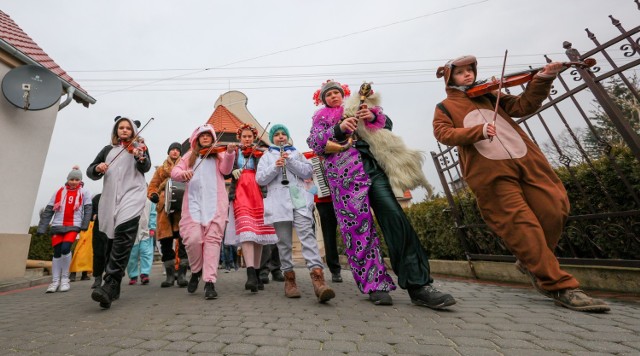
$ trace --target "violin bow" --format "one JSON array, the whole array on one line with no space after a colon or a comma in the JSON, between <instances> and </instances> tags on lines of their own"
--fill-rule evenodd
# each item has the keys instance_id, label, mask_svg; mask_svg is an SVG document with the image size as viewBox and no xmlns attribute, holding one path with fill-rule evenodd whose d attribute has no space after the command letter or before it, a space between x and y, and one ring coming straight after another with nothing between
<instances>
[{"instance_id":1,"label":"violin bow","mask_svg":"<svg viewBox=\"0 0 640 356\"><path fill-rule=\"evenodd\" d=\"M509 50L505 50L502 69L501 76L499 84L497 97L495 105L493 118L492 121L492 125L495 127L500 98L501 96L501 91L503 84L506 62L508 51ZM493 136L488 140L491 142L493 141Z\"/></svg>"},{"instance_id":2,"label":"violin bow","mask_svg":"<svg viewBox=\"0 0 640 356\"><path fill-rule=\"evenodd\" d=\"M270 125L270 123L269 121L263 130L263 132L258 139L256 146L259 143ZM250 158L253 157L253 151L252 149L251 153L247 159L244 163L242 169L244 170Z\"/></svg>"},{"instance_id":3,"label":"violin bow","mask_svg":"<svg viewBox=\"0 0 640 356\"><path fill-rule=\"evenodd\" d=\"M140 134L146 127L150 122L154 120L153 116L145 124L137 133L131 140L129 144L122 149L107 165L110 166L124 151L128 150L129 146L133 144L138 138Z\"/></svg>"},{"instance_id":4,"label":"violin bow","mask_svg":"<svg viewBox=\"0 0 640 356\"><path fill-rule=\"evenodd\" d=\"M222 133L227 129L223 127L221 131L218 131L221 133L205 153L203 156L203 157L199 163L194 166L193 171L194 173L196 170L199 166L208 156L212 151L216 145L220 140L222 137Z\"/></svg>"}]
</instances>

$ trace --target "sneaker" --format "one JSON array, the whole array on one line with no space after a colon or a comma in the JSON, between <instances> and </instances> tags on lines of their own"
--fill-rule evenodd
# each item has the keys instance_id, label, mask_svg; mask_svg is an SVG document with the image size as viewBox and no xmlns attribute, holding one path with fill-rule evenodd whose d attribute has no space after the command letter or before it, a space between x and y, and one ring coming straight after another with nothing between
<instances>
[{"instance_id":1,"label":"sneaker","mask_svg":"<svg viewBox=\"0 0 640 356\"><path fill-rule=\"evenodd\" d=\"M55 280L48 286L45 293L53 293L57 291L60 285L60 281L59 280Z\"/></svg>"},{"instance_id":2,"label":"sneaker","mask_svg":"<svg viewBox=\"0 0 640 356\"><path fill-rule=\"evenodd\" d=\"M543 289L538 285L536 276L525 267L521 262L522 261L517 260L515 264L515 267L523 274L529 277L531 283L537 292L548 298L553 298L552 293L549 291Z\"/></svg>"},{"instance_id":3,"label":"sneaker","mask_svg":"<svg viewBox=\"0 0 640 356\"><path fill-rule=\"evenodd\" d=\"M137 282L137 277L133 278L131 278L128 284L131 285L135 285Z\"/></svg>"},{"instance_id":4,"label":"sneaker","mask_svg":"<svg viewBox=\"0 0 640 356\"><path fill-rule=\"evenodd\" d=\"M574 289L570 288L552 292L552 296L556 305L565 307L576 311L593 312L606 312L610 311L610 307L602 300L589 297L585 292L580 289Z\"/></svg>"},{"instance_id":5,"label":"sneaker","mask_svg":"<svg viewBox=\"0 0 640 356\"><path fill-rule=\"evenodd\" d=\"M393 303L392 299L389 293L390 292L382 291L374 291L369 293L369 301L376 305L392 305Z\"/></svg>"},{"instance_id":6,"label":"sneaker","mask_svg":"<svg viewBox=\"0 0 640 356\"><path fill-rule=\"evenodd\" d=\"M146 285L149 284L150 280L148 275L144 274L141 274L141 283L142 285Z\"/></svg>"},{"instance_id":7,"label":"sneaker","mask_svg":"<svg viewBox=\"0 0 640 356\"><path fill-rule=\"evenodd\" d=\"M340 272L336 273L332 273L332 282L337 283L342 283L343 281L342 277L341 276Z\"/></svg>"},{"instance_id":8,"label":"sneaker","mask_svg":"<svg viewBox=\"0 0 640 356\"><path fill-rule=\"evenodd\" d=\"M421 287L408 289L409 295L413 304L421 306L425 306L434 309L443 309L449 306L456 304L455 299L449 294L441 292L431 285L427 285Z\"/></svg>"},{"instance_id":9,"label":"sneaker","mask_svg":"<svg viewBox=\"0 0 640 356\"><path fill-rule=\"evenodd\" d=\"M70 280L67 278L62 277L61 282L59 290L61 292L66 292L70 290Z\"/></svg>"},{"instance_id":10,"label":"sneaker","mask_svg":"<svg viewBox=\"0 0 640 356\"><path fill-rule=\"evenodd\" d=\"M206 282L204 287L204 291L205 293L204 298L207 300L213 299L217 299L218 295L216 291L215 290L214 283L212 282Z\"/></svg>"}]
</instances>

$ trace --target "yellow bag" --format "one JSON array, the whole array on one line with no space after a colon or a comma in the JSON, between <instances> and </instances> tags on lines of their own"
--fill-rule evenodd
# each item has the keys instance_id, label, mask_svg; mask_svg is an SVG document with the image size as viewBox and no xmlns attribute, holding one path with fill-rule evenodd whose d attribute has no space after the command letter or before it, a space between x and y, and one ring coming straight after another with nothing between
<instances>
[{"instance_id":1,"label":"yellow bag","mask_svg":"<svg viewBox=\"0 0 640 356\"><path fill-rule=\"evenodd\" d=\"M72 259L70 267L70 272L82 272L86 271L90 273L92 272L93 264L93 256L92 239L94 222L91 221L87 230L88 231L81 231L79 235L80 237L76 244L75 249L72 255Z\"/></svg>"}]
</instances>

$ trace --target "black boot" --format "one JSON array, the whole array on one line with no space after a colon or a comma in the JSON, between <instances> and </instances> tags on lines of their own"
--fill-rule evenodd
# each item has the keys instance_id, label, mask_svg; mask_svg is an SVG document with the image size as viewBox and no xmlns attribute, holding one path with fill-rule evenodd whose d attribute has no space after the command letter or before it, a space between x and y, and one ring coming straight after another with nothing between
<instances>
[{"instance_id":1,"label":"black boot","mask_svg":"<svg viewBox=\"0 0 640 356\"><path fill-rule=\"evenodd\" d=\"M245 290L249 290L253 293L256 293L258 290L258 284L256 272L254 268L255 267L249 267L246 269L247 273L247 281L245 284Z\"/></svg>"},{"instance_id":2,"label":"black boot","mask_svg":"<svg viewBox=\"0 0 640 356\"><path fill-rule=\"evenodd\" d=\"M92 299L100 304L103 309L109 309L113 300L118 299L114 297L116 297L118 282L113 279L106 279L104 285L95 288L91 295Z\"/></svg>"},{"instance_id":3,"label":"black boot","mask_svg":"<svg viewBox=\"0 0 640 356\"><path fill-rule=\"evenodd\" d=\"M102 276L98 275L99 276L95 276L95 280L91 287L91 289L94 289L101 286L102 284Z\"/></svg>"},{"instance_id":4,"label":"black boot","mask_svg":"<svg viewBox=\"0 0 640 356\"><path fill-rule=\"evenodd\" d=\"M186 278L186 274L188 266L188 261L181 259L179 265L179 267L177 273L177 285L182 288L187 286L188 282Z\"/></svg>"},{"instance_id":5,"label":"black boot","mask_svg":"<svg viewBox=\"0 0 640 356\"><path fill-rule=\"evenodd\" d=\"M268 284L269 282L269 273L270 273L268 268L264 268L259 270L259 280L264 284Z\"/></svg>"},{"instance_id":6,"label":"black boot","mask_svg":"<svg viewBox=\"0 0 640 356\"><path fill-rule=\"evenodd\" d=\"M271 272L272 273L272 277L274 281L283 282L285 281L285 278L281 270L280 269L276 269Z\"/></svg>"},{"instance_id":7,"label":"black boot","mask_svg":"<svg viewBox=\"0 0 640 356\"><path fill-rule=\"evenodd\" d=\"M84 280L90 280L90 276L89 278L88 273L87 271L83 271L81 275L80 281Z\"/></svg>"},{"instance_id":8,"label":"black boot","mask_svg":"<svg viewBox=\"0 0 640 356\"><path fill-rule=\"evenodd\" d=\"M202 272L203 271L198 271L200 272L192 272L187 288L188 293L194 293L197 289L199 283L199 279Z\"/></svg>"},{"instance_id":9,"label":"black boot","mask_svg":"<svg viewBox=\"0 0 640 356\"><path fill-rule=\"evenodd\" d=\"M120 293L120 284L129 260L130 253L138 231L139 217L133 219L119 225L115 228L111 251L105 270L104 285L101 287L96 287L92 293L92 299L100 303L101 307L106 309L110 307L112 301L119 299Z\"/></svg>"},{"instance_id":10,"label":"black boot","mask_svg":"<svg viewBox=\"0 0 640 356\"><path fill-rule=\"evenodd\" d=\"M258 290L264 290L264 284L261 278L260 271L261 270L255 270L257 285Z\"/></svg>"},{"instance_id":11,"label":"black boot","mask_svg":"<svg viewBox=\"0 0 640 356\"><path fill-rule=\"evenodd\" d=\"M164 268L165 266L166 276L166 280L161 283L161 288L165 288L174 286L175 280L175 260L168 260L163 262Z\"/></svg>"}]
</instances>

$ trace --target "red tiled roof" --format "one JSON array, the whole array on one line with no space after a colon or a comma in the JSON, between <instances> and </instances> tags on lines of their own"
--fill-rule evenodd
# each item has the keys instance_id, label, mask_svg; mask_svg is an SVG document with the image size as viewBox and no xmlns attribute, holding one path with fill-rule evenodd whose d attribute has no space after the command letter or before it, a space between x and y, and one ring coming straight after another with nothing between
<instances>
[{"instance_id":1,"label":"red tiled roof","mask_svg":"<svg viewBox=\"0 0 640 356\"><path fill-rule=\"evenodd\" d=\"M54 73L77 89L87 94L89 94L51 58L10 18L7 14L0 10L0 39L12 46L16 49L40 64Z\"/></svg>"},{"instance_id":2,"label":"red tiled roof","mask_svg":"<svg viewBox=\"0 0 640 356\"><path fill-rule=\"evenodd\" d=\"M235 135L239 127L243 125L243 122L241 121L224 106L220 104L214 111L211 116L207 121L207 123L212 125L217 133L221 132L228 133L232 133Z\"/></svg>"}]
</instances>

